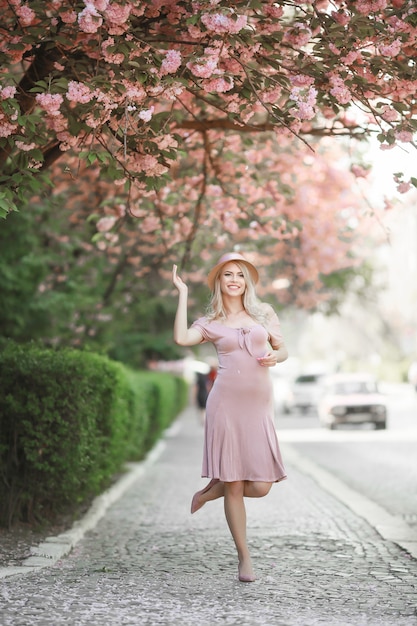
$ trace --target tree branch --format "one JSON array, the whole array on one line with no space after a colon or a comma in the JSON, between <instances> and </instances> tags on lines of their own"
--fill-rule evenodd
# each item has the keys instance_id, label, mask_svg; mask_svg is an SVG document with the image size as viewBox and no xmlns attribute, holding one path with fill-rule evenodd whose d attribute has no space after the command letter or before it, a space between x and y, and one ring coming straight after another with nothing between
<instances>
[{"instance_id":1,"label":"tree branch","mask_svg":"<svg viewBox=\"0 0 417 626\"><path fill-rule=\"evenodd\" d=\"M255 133L272 131L276 129L277 125L273 123L247 124L236 123L226 117L212 120L184 120L175 124L175 129L192 130L196 130L201 132L205 132L209 130L229 130L244 133ZM370 131L365 131L361 126L357 125L348 128L344 127L339 129L334 127L329 128L323 127L317 127L304 131L300 131L300 134L315 136L338 136L345 135L358 137L365 136Z\"/></svg>"},{"instance_id":2,"label":"tree branch","mask_svg":"<svg viewBox=\"0 0 417 626\"><path fill-rule=\"evenodd\" d=\"M52 72L55 62L63 56L58 47L47 48L47 41L36 48L36 53L32 62L20 81L18 87L16 97L20 107L20 114L24 115L31 112L35 105L35 98L36 94L30 92L37 81L44 79ZM5 163L12 150L12 146L8 145L0 149L0 167Z\"/></svg>"}]
</instances>

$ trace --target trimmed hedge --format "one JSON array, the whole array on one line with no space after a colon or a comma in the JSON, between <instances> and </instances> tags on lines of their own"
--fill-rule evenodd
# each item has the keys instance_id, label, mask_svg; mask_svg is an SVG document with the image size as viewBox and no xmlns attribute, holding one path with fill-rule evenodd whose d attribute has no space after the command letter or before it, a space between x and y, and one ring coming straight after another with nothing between
<instances>
[{"instance_id":1,"label":"trimmed hedge","mask_svg":"<svg viewBox=\"0 0 417 626\"><path fill-rule=\"evenodd\" d=\"M133 372L121 364L96 354L68 349L53 350L30 345L19 345L11 342L3 345L0 359L0 524L9 526L15 521L41 521L53 519L56 515L73 509L105 488L127 460L140 460L185 405L187 398L187 386L183 379L165 373Z\"/></svg>"}]
</instances>

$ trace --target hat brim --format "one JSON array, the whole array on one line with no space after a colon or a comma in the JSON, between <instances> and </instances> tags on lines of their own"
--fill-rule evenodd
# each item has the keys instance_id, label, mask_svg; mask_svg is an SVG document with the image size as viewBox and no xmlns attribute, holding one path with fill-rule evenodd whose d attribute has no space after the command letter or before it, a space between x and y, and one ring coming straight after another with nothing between
<instances>
[{"instance_id":1,"label":"hat brim","mask_svg":"<svg viewBox=\"0 0 417 626\"><path fill-rule=\"evenodd\" d=\"M254 283L256 284L259 279L259 275L257 269L248 261L245 259L237 257L239 256L233 257L231 257L221 261L215 265L209 273L207 277L207 282L209 287L211 291L213 291L216 278L223 266L227 264L232 262L245 265L249 272L251 276Z\"/></svg>"}]
</instances>

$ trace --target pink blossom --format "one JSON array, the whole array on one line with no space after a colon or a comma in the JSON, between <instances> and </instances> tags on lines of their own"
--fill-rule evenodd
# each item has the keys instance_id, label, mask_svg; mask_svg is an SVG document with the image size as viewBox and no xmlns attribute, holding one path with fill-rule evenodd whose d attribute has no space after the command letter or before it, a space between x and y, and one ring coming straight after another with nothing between
<instances>
[{"instance_id":1,"label":"pink blossom","mask_svg":"<svg viewBox=\"0 0 417 626\"><path fill-rule=\"evenodd\" d=\"M356 9L361 13L365 15L369 15L369 14L378 12L384 10L387 6L388 3L387 0L357 0L356 5Z\"/></svg>"},{"instance_id":2,"label":"pink blossom","mask_svg":"<svg viewBox=\"0 0 417 626\"><path fill-rule=\"evenodd\" d=\"M294 75L290 76L290 81L293 86L300 87L306 87L311 85L314 83L314 79L312 77L300 74L298 75Z\"/></svg>"},{"instance_id":3,"label":"pink blossom","mask_svg":"<svg viewBox=\"0 0 417 626\"><path fill-rule=\"evenodd\" d=\"M351 171L354 175L356 178L363 177L361 178L365 178L369 175L369 170L366 168L362 166L357 164L353 164L351 167Z\"/></svg>"},{"instance_id":4,"label":"pink blossom","mask_svg":"<svg viewBox=\"0 0 417 626\"><path fill-rule=\"evenodd\" d=\"M104 20L92 4L87 4L84 10L79 13L78 17L78 21L80 28L83 32L90 33L96 33L102 24Z\"/></svg>"},{"instance_id":5,"label":"pink blossom","mask_svg":"<svg viewBox=\"0 0 417 626\"><path fill-rule=\"evenodd\" d=\"M187 217L185 216L180 219L179 224L181 232L183 236L188 237L191 232L192 232L193 228L193 222Z\"/></svg>"},{"instance_id":6,"label":"pink blossom","mask_svg":"<svg viewBox=\"0 0 417 626\"><path fill-rule=\"evenodd\" d=\"M398 141L405 142L412 142L413 140L413 136L412 132L404 130L398 130L395 132L395 136Z\"/></svg>"},{"instance_id":7,"label":"pink blossom","mask_svg":"<svg viewBox=\"0 0 417 626\"><path fill-rule=\"evenodd\" d=\"M102 117L98 117L93 114L94 113L90 113L86 116L85 120L85 124L90 128L97 128L105 121Z\"/></svg>"},{"instance_id":8,"label":"pink blossom","mask_svg":"<svg viewBox=\"0 0 417 626\"><path fill-rule=\"evenodd\" d=\"M332 11L331 13L331 17L339 24L343 26L347 25L350 21L351 18L349 14L345 11L341 9L337 10L339 11Z\"/></svg>"},{"instance_id":9,"label":"pink blossom","mask_svg":"<svg viewBox=\"0 0 417 626\"><path fill-rule=\"evenodd\" d=\"M201 21L208 30L217 33L223 33L238 34L247 24L247 16L243 15L240 15L235 19L224 14L218 13L213 13L211 14L205 14L201 16Z\"/></svg>"},{"instance_id":10,"label":"pink blossom","mask_svg":"<svg viewBox=\"0 0 417 626\"><path fill-rule=\"evenodd\" d=\"M99 232L106 232L110 230L114 225L117 220L115 217L111 216L106 216L108 217L103 217L98 221L96 225L98 233Z\"/></svg>"},{"instance_id":11,"label":"pink blossom","mask_svg":"<svg viewBox=\"0 0 417 626\"><path fill-rule=\"evenodd\" d=\"M88 86L82 83L75 81L70 81L68 84L68 89L66 95L67 99L71 102L84 104L89 103L92 99L94 95Z\"/></svg>"},{"instance_id":12,"label":"pink blossom","mask_svg":"<svg viewBox=\"0 0 417 626\"><path fill-rule=\"evenodd\" d=\"M9 120L0 112L0 137L8 137L14 133L17 129L18 128L17 124L14 124Z\"/></svg>"},{"instance_id":13,"label":"pink blossom","mask_svg":"<svg viewBox=\"0 0 417 626\"><path fill-rule=\"evenodd\" d=\"M36 143L34 143L26 144L25 142L21 141L16 141L15 144L17 148L23 151L29 151L37 147Z\"/></svg>"},{"instance_id":14,"label":"pink blossom","mask_svg":"<svg viewBox=\"0 0 417 626\"><path fill-rule=\"evenodd\" d=\"M109 4L109 0L84 0L84 2L87 6L87 4L92 4L98 11L103 12L108 8Z\"/></svg>"},{"instance_id":15,"label":"pink blossom","mask_svg":"<svg viewBox=\"0 0 417 626\"><path fill-rule=\"evenodd\" d=\"M283 41L292 45L295 47L301 47L309 43L312 33L311 29L307 27L304 23L296 22L292 28L285 32L283 39Z\"/></svg>"},{"instance_id":16,"label":"pink blossom","mask_svg":"<svg viewBox=\"0 0 417 626\"><path fill-rule=\"evenodd\" d=\"M60 132L67 129L67 120L59 111L53 112L48 111L48 116L45 122L47 128L56 132Z\"/></svg>"},{"instance_id":17,"label":"pink blossom","mask_svg":"<svg viewBox=\"0 0 417 626\"><path fill-rule=\"evenodd\" d=\"M60 114L59 109L63 101L63 96L60 94L41 94L36 95L35 99L39 106L46 111L52 116L56 116Z\"/></svg>"},{"instance_id":18,"label":"pink blossom","mask_svg":"<svg viewBox=\"0 0 417 626\"><path fill-rule=\"evenodd\" d=\"M123 53L109 52L107 50L109 47L114 46L114 38L110 37L103 42L101 47L102 51L104 57L107 62L112 63L116 65L120 65L124 61L125 57Z\"/></svg>"},{"instance_id":19,"label":"pink blossom","mask_svg":"<svg viewBox=\"0 0 417 626\"><path fill-rule=\"evenodd\" d=\"M9 98L13 98L15 95L16 91L16 87L14 86L7 86L0 89L0 99L4 100Z\"/></svg>"},{"instance_id":20,"label":"pink blossom","mask_svg":"<svg viewBox=\"0 0 417 626\"><path fill-rule=\"evenodd\" d=\"M197 26L189 24L191 25L188 25L188 32L189 36L193 39L200 40L203 35L202 31L197 27Z\"/></svg>"},{"instance_id":21,"label":"pink blossom","mask_svg":"<svg viewBox=\"0 0 417 626\"><path fill-rule=\"evenodd\" d=\"M218 58L213 55L206 57L200 57L195 61L191 61L186 64L186 66L191 72L195 76L202 78L207 78L211 77L213 73L217 70L217 66Z\"/></svg>"},{"instance_id":22,"label":"pink blossom","mask_svg":"<svg viewBox=\"0 0 417 626\"><path fill-rule=\"evenodd\" d=\"M175 73L181 65L182 58L180 52L175 50L167 50L165 57L162 62L159 74L162 76Z\"/></svg>"},{"instance_id":23,"label":"pink blossom","mask_svg":"<svg viewBox=\"0 0 417 626\"><path fill-rule=\"evenodd\" d=\"M404 182L406 181L399 183L396 188L399 193L405 193L409 191L411 187L411 183L409 182Z\"/></svg>"},{"instance_id":24,"label":"pink blossom","mask_svg":"<svg viewBox=\"0 0 417 626\"><path fill-rule=\"evenodd\" d=\"M185 88L184 85L178 82L174 82L176 83L171 83L169 86L164 89L164 97L168 100L176 100L176 98L182 94Z\"/></svg>"},{"instance_id":25,"label":"pink blossom","mask_svg":"<svg viewBox=\"0 0 417 626\"><path fill-rule=\"evenodd\" d=\"M149 107L151 108L145 110L145 109L139 112L138 117L143 121L148 122L151 120L154 110L154 106Z\"/></svg>"},{"instance_id":26,"label":"pink blossom","mask_svg":"<svg viewBox=\"0 0 417 626\"><path fill-rule=\"evenodd\" d=\"M232 77L225 78L221 77L216 78L212 78L211 80L205 81L203 87L204 91L208 92L212 92L223 93L231 90L234 86L234 82Z\"/></svg>"},{"instance_id":27,"label":"pink blossom","mask_svg":"<svg viewBox=\"0 0 417 626\"><path fill-rule=\"evenodd\" d=\"M301 120L309 120L313 119L315 115L315 108L306 102L299 102L295 111L293 111L293 116Z\"/></svg>"},{"instance_id":28,"label":"pink blossom","mask_svg":"<svg viewBox=\"0 0 417 626\"><path fill-rule=\"evenodd\" d=\"M293 87L290 96L290 98L296 102L296 107L291 110L293 116L301 120L311 120L315 115L315 106L318 92L314 87L310 87L307 93L302 93L299 87Z\"/></svg>"},{"instance_id":29,"label":"pink blossom","mask_svg":"<svg viewBox=\"0 0 417 626\"><path fill-rule=\"evenodd\" d=\"M160 150L165 150L169 148L178 148L178 144L177 140L171 135L167 134L160 137L156 137L155 140Z\"/></svg>"},{"instance_id":30,"label":"pink blossom","mask_svg":"<svg viewBox=\"0 0 417 626\"><path fill-rule=\"evenodd\" d=\"M165 167L158 163L157 159L153 155L147 154L135 154L129 162L129 166L132 171L137 172L144 172L148 176L159 176L167 171Z\"/></svg>"},{"instance_id":31,"label":"pink blossom","mask_svg":"<svg viewBox=\"0 0 417 626\"><path fill-rule=\"evenodd\" d=\"M331 83L333 86L330 90L330 92L340 104L345 104L349 103L352 99L352 94L346 86L342 78L334 76L330 78Z\"/></svg>"},{"instance_id":32,"label":"pink blossom","mask_svg":"<svg viewBox=\"0 0 417 626\"><path fill-rule=\"evenodd\" d=\"M260 95L262 102L267 103L276 103L280 97L282 92L282 88L279 84L272 89L268 91L262 92Z\"/></svg>"},{"instance_id":33,"label":"pink blossom","mask_svg":"<svg viewBox=\"0 0 417 626\"><path fill-rule=\"evenodd\" d=\"M109 4L104 12L106 18L111 24L118 25L122 25L126 23L130 15L131 9L131 5L128 3L124 5L116 4Z\"/></svg>"},{"instance_id":34,"label":"pink blossom","mask_svg":"<svg viewBox=\"0 0 417 626\"><path fill-rule=\"evenodd\" d=\"M341 58L342 62L346 65L351 65L361 56L359 52L356 50L350 50L348 54Z\"/></svg>"},{"instance_id":35,"label":"pink blossom","mask_svg":"<svg viewBox=\"0 0 417 626\"><path fill-rule=\"evenodd\" d=\"M64 23L68 24L72 24L76 22L77 20L77 15L75 11L65 11L67 12L60 13L60 17L63 22Z\"/></svg>"},{"instance_id":36,"label":"pink blossom","mask_svg":"<svg viewBox=\"0 0 417 626\"><path fill-rule=\"evenodd\" d=\"M141 223L141 231L144 233L148 233L153 232L159 228L161 227L160 221L157 217L153 216L147 216Z\"/></svg>"},{"instance_id":37,"label":"pink blossom","mask_svg":"<svg viewBox=\"0 0 417 626\"><path fill-rule=\"evenodd\" d=\"M382 119L383 119L388 122L397 120L399 116L398 112L393 108L389 106L385 106L382 110L381 115Z\"/></svg>"},{"instance_id":38,"label":"pink blossom","mask_svg":"<svg viewBox=\"0 0 417 626\"><path fill-rule=\"evenodd\" d=\"M392 42L391 44L385 45L380 45L379 47L379 51L382 55L392 57L396 56L401 50L401 44L402 46L401 40L397 38L397 39Z\"/></svg>"},{"instance_id":39,"label":"pink blossom","mask_svg":"<svg viewBox=\"0 0 417 626\"><path fill-rule=\"evenodd\" d=\"M275 19L277 19L281 18L285 10L281 7L275 6L268 6L266 7L265 8L265 15L271 17Z\"/></svg>"},{"instance_id":40,"label":"pink blossom","mask_svg":"<svg viewBox=\"0 0 417 626\"><path fill-rule=\"evenodd\" d=\"M340 49L335 46L331 41L328 46L330 51L337 56L339 56L341 53Z\"/></svg>"},{"instance_id":41,"label":"pink blossom","mask_svg":"<svg viewBox=\"0 0 417 626\"><path fill-rule=\"evenodd\" d=\"M124 79L123 84L126 90L126 97L127 99L136 103L142 103L146 97L146 93L140 84L134 84Z\"/></svg>"},{"instance_id":42,"label":"pink blossom","mask_svg":"<svg viewBox=\"0 0 417 626\"><path fill-rule=\"evenodd\" d=\"M16 14L18 15L21 26L25 27L31 25L35 21L36 15L32 9L25 5L16 7Z\"/></svg>"}]
</instances>

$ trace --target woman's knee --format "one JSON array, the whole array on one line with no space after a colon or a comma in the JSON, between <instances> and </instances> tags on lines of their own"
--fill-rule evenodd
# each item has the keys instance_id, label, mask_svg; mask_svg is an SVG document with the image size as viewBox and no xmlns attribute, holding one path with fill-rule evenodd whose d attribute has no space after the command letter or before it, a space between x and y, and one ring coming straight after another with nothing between
<instances>
[{"instance_id":1,"label":"woman's knee","mask_svg":"<svg viewBox=\"0 0 417 626\"><path fill-rule=\"evenodd\" d=\"M244 493L245 485L244 481L236 481L232 482L224 482L224 492L226 497L243 497Z\"/></svg>"},{"instance_id":2,"label":"woman's knee","mask_svg":"<svg viewBox=\"0 0 417 626\"><path fill-rule=\"evenodd\" d=\"M268 482L252 481L248 481L247 485L247 489L245 490L245 494L249 497L253 497L258 498L266 496L269 492L273 484Z\"/></svg>"}]
</instances>

